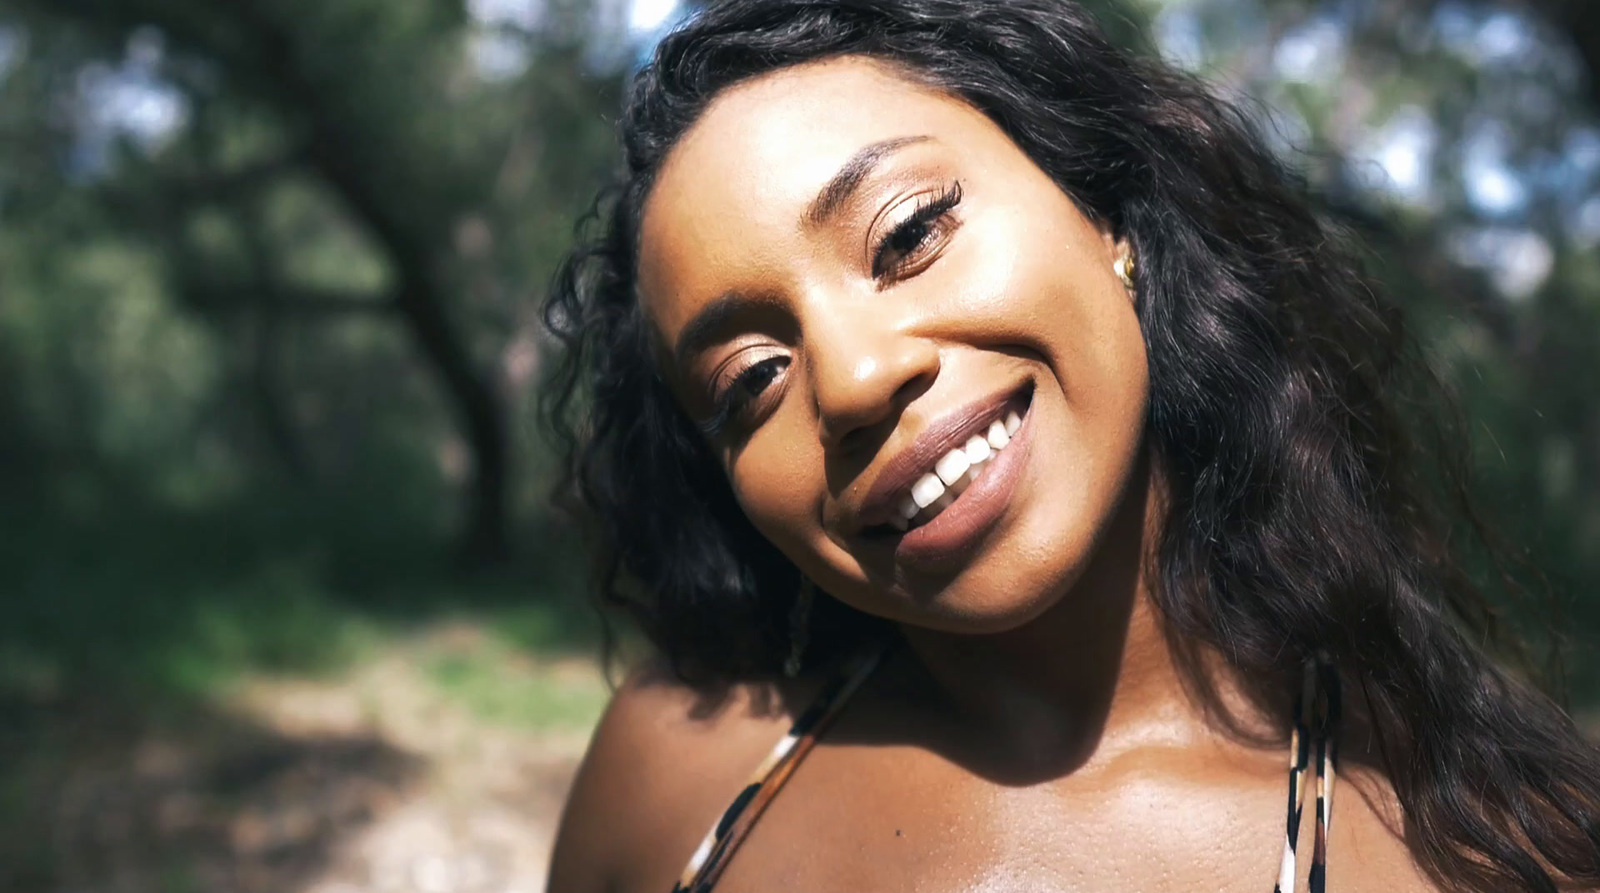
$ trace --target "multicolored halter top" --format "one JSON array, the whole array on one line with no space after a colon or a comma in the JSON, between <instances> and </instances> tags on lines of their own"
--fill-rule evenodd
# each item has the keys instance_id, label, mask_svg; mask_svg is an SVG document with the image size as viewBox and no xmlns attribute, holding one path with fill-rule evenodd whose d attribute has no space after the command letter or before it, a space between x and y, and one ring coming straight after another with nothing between
<instances>
[{"instance_id":1,"label":"multicolored halter top","mask_svg":"<svg viewBox=\"0 0 1600 893\"><path fill-rule=\"evenodd\" d=\"M698 846L672 893L708 893L768 806L850 699L881 662L887 649L878 648L847 665L822 691L757 768L749 782ZM1327 845L1337 758L1336 741L1340 710L1339 678L1336 669L1324 661L1307 662L1302 690L1297 694L1290 748L1286 840L1274 893L1291 893L1295 889L1297 843L1307 787L1306 778L1314 758L1316 769L1315 835L1308 881L1310 893L1325 893Z\"/></svg>"}]
</instances>

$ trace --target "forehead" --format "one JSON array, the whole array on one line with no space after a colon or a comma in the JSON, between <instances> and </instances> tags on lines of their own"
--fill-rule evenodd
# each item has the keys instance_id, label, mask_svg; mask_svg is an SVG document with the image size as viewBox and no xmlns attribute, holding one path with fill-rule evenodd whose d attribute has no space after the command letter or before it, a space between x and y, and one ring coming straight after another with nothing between
<instances>
[{"instance_id":1,"label":"forehead","mask_svg":"<svg viewBox=\"0 0 1600 893\"><path fill-rule=\"evenodd\" d=\"M725 281L747 273L772 272L794 255L804 209L847 160L865 145L903 137L932 137L945 147L972 147L975 131L996 130L986 117L959 100L912 81L884 63L862 57L843 57L780 70L731 87L720 94L668 155L643 211L640 242L640 292L662 335L674 333L699 305L734 284Z\"/></svg>"}]
</instances>

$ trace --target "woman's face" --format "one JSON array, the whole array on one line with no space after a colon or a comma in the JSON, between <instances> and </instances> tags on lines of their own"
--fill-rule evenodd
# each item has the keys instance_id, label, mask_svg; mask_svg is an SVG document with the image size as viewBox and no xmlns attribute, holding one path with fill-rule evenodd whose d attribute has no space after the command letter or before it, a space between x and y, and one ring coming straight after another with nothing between
<instances>
[{"instance_id":1,"label":"woman's face","mask_svg":"<svg viewBox=\"0 0 1600 893\"><path fill-rule=\"evenodd\" d=\"M1064 595L1085 567L1116 510L1140 455L1148 373L1133 299L1112 270L1121 246L1094 223L987 117L958 100L913 83L877 61L848 57L782 70L725 90L671 152L643 211L640 265L640 297L662 345L663 368L685 410L702 425L749 520L823 589L861 610L914 625L956 632L998 632L1030 621Z\"/></svg>"}]
</instances>

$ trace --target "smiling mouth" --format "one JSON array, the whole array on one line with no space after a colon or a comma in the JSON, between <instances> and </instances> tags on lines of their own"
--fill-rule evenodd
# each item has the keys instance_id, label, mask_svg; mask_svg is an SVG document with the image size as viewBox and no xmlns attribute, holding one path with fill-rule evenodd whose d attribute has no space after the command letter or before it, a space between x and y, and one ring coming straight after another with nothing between
<instances>
[{"instance_id":1,"label":"smiling mouth","mask_svg":"<svg viewBox=\"0 0 1600 893\"><path fill-rule=\"evenodd\" d=\"M1015 397L996 407L989 418L976 420L966 436L913 479L909 487L892 498L887 520L862 531L872 537L896 537L922 527L940 516L991 469L1021 427L1030 407L1032 395L1030 387L1027 393Z\"/></svg>"},{"instance_id":2,"label":"smiling mouth","mask_svg":"<svg viewBox=\"0 0 1600 893\"><path fill-rule=\"evenodd\" d=\"M897 504L898 515L890 521L890 526L901 533L927 523L944 511L969 487L978 480L994 459L1006 448L1021 425L1021 415L1012 408L1000 419L996 419L982 433L972 435L963 445L952 450L937 461L932 469L919 478Z\"/></svg>"}]
</instances>

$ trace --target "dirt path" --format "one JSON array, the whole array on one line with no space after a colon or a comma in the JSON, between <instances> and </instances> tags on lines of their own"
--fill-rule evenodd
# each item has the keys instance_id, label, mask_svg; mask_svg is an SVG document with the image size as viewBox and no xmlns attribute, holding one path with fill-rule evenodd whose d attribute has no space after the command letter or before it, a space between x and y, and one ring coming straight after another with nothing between
<instances>
[{"instance_id":1,"label":"dirt path","mask_svg":"<svg viewBox=\"0 0 1600 893\"><path fill-rule=\"evenodd\" d=\"M34 814L0 851L0 890L36 893L541 893L556 821L605 687L587 662L496 658L494 680L528 683L503 697L556 696L594 709L564 710L558 723L492 721L430 675L428 667L442 653L472 653L478 633L455 627L381 655L338 678L325 680L250 679L232 687L213 709L168 717L90 715L82 705L52 705L45 722L37 722L20 794Z\"/></svg>"}]
</instances>

